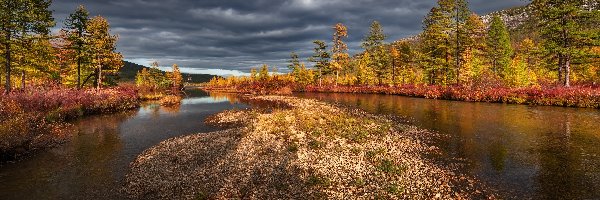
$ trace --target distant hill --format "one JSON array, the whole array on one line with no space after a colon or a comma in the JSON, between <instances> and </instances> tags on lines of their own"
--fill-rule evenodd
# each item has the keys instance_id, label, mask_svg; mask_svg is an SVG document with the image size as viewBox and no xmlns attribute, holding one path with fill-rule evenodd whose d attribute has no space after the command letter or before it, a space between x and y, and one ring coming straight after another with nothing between
<instances>
[{"instance_id":1,"label":"distant hill","mask_svg":"<svg viewBox=\"0 0 600 200\"><path fill-rule=\"evenodd\" d=\"M149 69L149 67L148 67L130 62L126 61L124 61L124 65L119 71L119 81L124 82L134 82L137 72L145 68ZM182 73L183 76L185 81L191 83L198 83L209 82L216 75L202 74L192 74Z\"/></svg>"}]
</instances>

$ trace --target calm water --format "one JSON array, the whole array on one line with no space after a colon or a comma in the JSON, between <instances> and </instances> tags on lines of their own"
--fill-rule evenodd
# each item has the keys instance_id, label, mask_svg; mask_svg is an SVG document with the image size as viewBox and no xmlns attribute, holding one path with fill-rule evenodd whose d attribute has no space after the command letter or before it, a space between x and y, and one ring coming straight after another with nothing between
<instances>
[{"instance_id":1,"label":"calm water","mask_svg":"<svg viewBox=\"0 0 600 200\"><path fill-rule=\"evenodd\" d=\"M505 198L516 199L532 198L537 199L600 199L600 110L592 109L585 109L480 103L474 103L412 98L398 96L361 94L327 94L303 93L298 96L319 99L359 107L373 113L392 114L410 118L411 123L417 126L453 136L451 140L441 145L449 156L465 158L469 164L466 170L500 192Z\"/></svg>"},{"instance_id":2,"label":"calm water","mask_svg":"<svg viewBox=\"0 0 600 200\"><path fill-rule=\"evenodd\" d=\"M145 105L136 111L122 114L95 116L87 118L74 122L75 135L71 141L59 147L44 151L22 161L0 167L0 199L120 199L124 198L119 190L128 168L129 163L144 150L168 138L189 134L212 131L217 129L205 125L202 121L208 116L226 109L248 107L226 96L211 97L207 94L199 91L190 91L190 96L182 101L182 105L178 108L167 108L151 103Z\"/></svg>"}]
</instances>

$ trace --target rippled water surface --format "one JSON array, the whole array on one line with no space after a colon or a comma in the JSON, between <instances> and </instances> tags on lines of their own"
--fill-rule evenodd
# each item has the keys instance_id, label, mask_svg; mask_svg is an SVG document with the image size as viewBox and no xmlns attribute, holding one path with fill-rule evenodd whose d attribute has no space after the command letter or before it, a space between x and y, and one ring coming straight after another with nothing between
<instances>
[{"instance_id":1,"label":"rippled water surface","mask_svg":"<svg viewBox=\"0 0 600 200\"><path fill-rule=\"evenodd\" d=\"M374 113L391 114L410 118L413 125L454 136L451 140L443 142L442 147L449 156L465 158L469 164L466 170L500 192L505 198L514 199L600 199L600 109L585 109L480 103L476 103L423 99L386 95L362 94L344 94L302 93L297 96L340 103L361 108Z\"/></svg>"},{"instance_id":2,"label":"rippled water surface","mask_svg":"<svg viewBox=\"0 0 600 200\"><path fill-rule=\"evenodd\" d=\"M74 122L74 135L71 141L58 147L38 153L31 157L18 162L0 167L0 199L120 199L124 198L119 190L124 176L131 161L144 150L168 138L196 133L213 131L217 128L206 126L203 122L207 116L227 109L248 107L244 104L238 103L233 97L223 96L212 96L200 91L188 91L189 96L183 100L181 106L174 108L161 107L155 103L147 103L138 110L126 113L88 117Z\"/></svg>"}]
</instances>

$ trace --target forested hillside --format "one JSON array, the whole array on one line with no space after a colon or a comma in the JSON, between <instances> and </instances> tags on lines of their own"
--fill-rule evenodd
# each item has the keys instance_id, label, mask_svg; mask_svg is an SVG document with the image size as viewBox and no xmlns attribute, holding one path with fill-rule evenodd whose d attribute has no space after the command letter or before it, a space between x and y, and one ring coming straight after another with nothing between
<instances>
[{"instance_id":1,"label":"forested hillside","mask_svg":"<svg viewBox=\"0 0 600 200\"><path fill-rule=\"evenodd\" d=\"M123 62L123 66L119 71L119 81L126 82L134 82L136 78L137 73L141 71L145 68L149 71L150 67L148 67L130 62L126 61ZM194 74L182 73L185 82L194 83L198 83L209 82L216 75L202 74Z\"/></svg>"}]
</instances>

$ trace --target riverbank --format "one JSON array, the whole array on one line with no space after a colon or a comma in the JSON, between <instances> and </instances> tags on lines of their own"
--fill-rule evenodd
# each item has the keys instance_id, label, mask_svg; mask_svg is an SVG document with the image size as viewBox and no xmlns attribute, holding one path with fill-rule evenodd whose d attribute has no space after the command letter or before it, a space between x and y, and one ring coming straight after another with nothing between
<instances>
[{"instance_id":1,"label":"riverbank","mask_svg":"<svg viewBox=\"0 0 600 200\"><path fill-rule=\"evenodd\" d=\"M411 126L399 124L385 117L372 115L359 110L348 109L314 100L274 96L250 97L251 101L275 102L288 105L284 109L250 110L233 110L220 113L208 119L206 123L231 128L223 131L180 137L167 140L141 154L131 165L124 189L132 199L208 199L233 198L278 199L320 199L325 198L342 199L346 198L367 199L378 197L387 199L478 198L494 198L494 194L474 178L457 173L460 163L442 163L432 158L441 152L431 141L440 135Z\"/></svg>"},{"instance_id":2,"label":"riverbank","mask_svg":"<svg viewBox=\"0 0 600 200\"><path fill-rule=\"evenodd\" d=\"M67 121L90 115L112 113L130 110L139 106L140 100L136 87L131 86L124 86L99 90L91 89L80 90L63 88L32 88L25 91L17 91L7 94L0 94L0 163L16 159L35 150L49 147L61 142L69 136L68 125Z\"/></svg>"}]
</instances>

